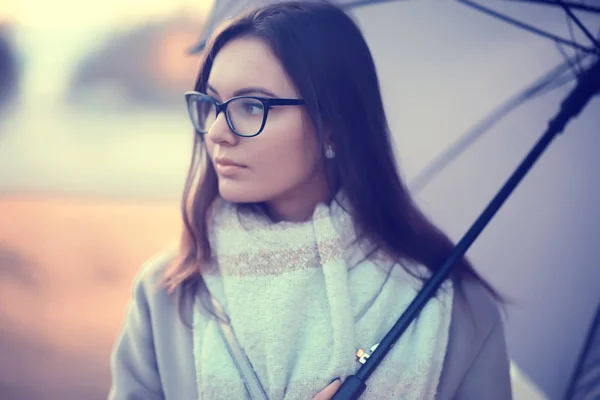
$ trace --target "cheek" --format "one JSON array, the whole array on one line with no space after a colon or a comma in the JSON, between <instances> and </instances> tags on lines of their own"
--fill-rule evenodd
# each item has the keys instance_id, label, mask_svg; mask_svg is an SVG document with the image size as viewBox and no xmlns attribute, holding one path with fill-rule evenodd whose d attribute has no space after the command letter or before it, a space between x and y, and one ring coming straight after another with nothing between
<instances>
[{"instance_id":1,"label":"cheek","mask_svg":"<svg viewBox=\"0 0 600 400\"><path fill-rule=\"evenodd\" d=\"M261 154L260 161L260 175L265 179L260 183L264 189L271 194L278 194L283 191L289 190L311 178L314 173L317 166L317 148L316 139L307 132L300 128L293 132L289 131L281 132L279 136L269 146L265 146L266 151Z\"/></svg>"},{"instance_id":2,"label":"cheek","mask_svg":"<svg viewBox=\"0 0 600 400\"><path fill-rule=\"evenodd\" d=\"M305 176L309 174L314 170L317 159L317 149L316 140L310 140L303 134L298 134L298 137L291 138L274 147L270 154L265 155L265 160L269 160L271 172L278 175L296 175Z\"/></svg>"},{"instance_id":3,"label":"cheek","mask_svg":"<svg viewBox=\"0 0 600 400\"><path fill-rule=\"evenodd\" d=\"M259 202L268 201L305 183L311 179L317 170L319 163L318 144L313 132L306 132L302 125L298 124L296 129L283 128L277 129L272 128L255 138L244 140L241 147L248 157L247 161L251 168L245 178L233 180L220 179L219 184L221 195L231 201L242 202Z\"/></svg>"}]
</instances>

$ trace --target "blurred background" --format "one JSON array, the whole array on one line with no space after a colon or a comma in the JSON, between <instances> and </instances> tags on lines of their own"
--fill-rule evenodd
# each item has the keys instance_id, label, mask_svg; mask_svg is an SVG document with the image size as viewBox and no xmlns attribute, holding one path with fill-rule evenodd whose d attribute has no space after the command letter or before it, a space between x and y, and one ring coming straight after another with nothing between
<instances>
[{"instance_id":1,"label":"blurred background","mask_svg":"<svg viewBox=\"0 0 600 400\"><path fill-rule=\"evenodd\" d=\"M182 93L192 88L199 58L186 53L200 38L211 4L210 0L105 0L97 2L16 0L0 1L0 399L106 399L109 383L108 356L123 317L133 277L145 259L169 245L179 234L179 198L190 158L192 134Z\"/></svg>"},{"instance_id":2,"label":"blurred background","mask_svg":"<svg viewBox=\"0 0 600 400\"><path fill-rule=\"evenodd\" d=\"M105 399L110 385L108 362L110 350L123 318L133 277L144 261L179 237L179 200L191 153L192 134L182 94L193 86L199 58L187 51L198 44L214 2L210 0L108 0L88 3L71 0L4 0L0 5L0 399ZM455 239L459 239L538 138L572 86L572 82L523 103L426 184L414 185L421 172L476 124L564 59L554 43L449 1L394 1L355 9L353 13L366 36L375 58L401 169L423 209ZM511 359L550 400L562 398L600 300L600 208L600 103L597 96L550 148L468 253L482 274L511 299L506 328ZM567 24L562 9L490 0L480 2L583 44L586 38ZM600 27L598 15L578 15L596 32ZM562 49L570 58L576 53L566 46Z\"/></svg>"}]
</instances>

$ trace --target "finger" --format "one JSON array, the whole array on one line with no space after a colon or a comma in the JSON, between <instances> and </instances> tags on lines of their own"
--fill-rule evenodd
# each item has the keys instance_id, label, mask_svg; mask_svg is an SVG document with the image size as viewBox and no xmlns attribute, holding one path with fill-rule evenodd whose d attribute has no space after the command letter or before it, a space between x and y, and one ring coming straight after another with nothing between
<instances>
[{"instance_id":1,"label":"finger","mask_svg":"<svg viewBox=\"0 0 600 400\"><path fill-rule=\"evenodd\" d=\"M315 396L312 400L330 400L339 388L341 385L341 380L338 378Z\"/></svg>"}]
</instances>

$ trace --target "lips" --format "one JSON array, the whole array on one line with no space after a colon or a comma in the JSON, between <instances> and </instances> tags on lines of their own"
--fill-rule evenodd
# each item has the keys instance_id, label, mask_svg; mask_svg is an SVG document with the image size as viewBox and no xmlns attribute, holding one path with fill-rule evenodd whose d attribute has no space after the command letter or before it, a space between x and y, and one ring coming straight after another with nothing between
<instances>
[{"instance_id":1,"label":"lips","mask_svg":"<svg viewBox=\"0 0 600 400\"><path fill-rule=\"evenodd\" d=\"M231 166L235 167L246 168L246 166L242 164L236 162L228 158L224 157L218 157L214 160L216 165L227 166Z\"/></svg>"},{"instance_id":2,"label":"lips","mask_svg":"<svg viewBox=\"0 0 600 400\"><path fill-rule=\"evenodd\" d=\"M217 157L214 162L215 169L218 175L229 178L234 178L242 171L247 168L245 165L237 163L230 159L223 157Z\"/></svg>"}]
</instances>

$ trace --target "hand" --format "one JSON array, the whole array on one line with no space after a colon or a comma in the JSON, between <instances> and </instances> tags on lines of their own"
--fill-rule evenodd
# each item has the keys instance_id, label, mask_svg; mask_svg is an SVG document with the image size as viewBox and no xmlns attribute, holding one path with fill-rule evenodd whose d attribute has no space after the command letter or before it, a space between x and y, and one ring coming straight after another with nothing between
<instances>
[{"instance_id":1,"label":"hand","mask_svg":"<svg viewBox=\"0 0 600 400\"><path fill-rule=\"evenodd\" d=\"M335 381L330 384L324 389L316 395L314 396L312 400L330 400L339 388L341 386L341 382L340 379L336 379Z\"/></svg>"}]
</instances>

